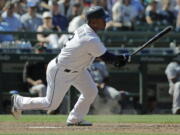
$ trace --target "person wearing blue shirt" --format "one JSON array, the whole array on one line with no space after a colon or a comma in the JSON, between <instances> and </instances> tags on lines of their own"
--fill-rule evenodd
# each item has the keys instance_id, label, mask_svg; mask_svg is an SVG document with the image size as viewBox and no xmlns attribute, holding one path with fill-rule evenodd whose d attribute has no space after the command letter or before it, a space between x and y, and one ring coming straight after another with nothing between
<instances>
[{"instance_id":1,"label":"person wearing blue shirt","mask_svg":"<svg viewBox=\"0 0 180 135\"><path fill-rule=\"evenodd\" d=\"M5 9L6 11L2 13L2 17L5 22L7 22L11 29L11 31L17 31L21 30L22 26L22 23L21 23L19 15L14 12L15 11L14 4L9 2L7 2L5 6Z\"/></svg>"},{"instance_id":2,"label":"person wearing blue shirt","mask_svg":"<svg viewBox=\"0 0 180 135\"><path fill-rule=\"evenodd\" d=\"M61 14L59 10L59 6L57 2L55 1L54 0L51 6L51 11L53 16L52 21L52 22L55 27L59 27L62 31L66 31L68 26L68 21L66 17L62 15Z\"/></svg>"},{"instance_id":3,"label":"person wearing blue shirt","mask_svg":"<svg viewBox=\"0 0 180 135\"><path fill-rule=\"evenodd\" d=\"M7 41L13 41L14 39L12 35L6 34L0 34L0 42ZM10 31L10 27L9 26L6 22L1 22L0 20L0 31Z\"/></svg>"},{"instance_id":4,"label":"person wearing blue shirt","mask_svg":"<svg viewBox=\"0 0 180 135\"><path fill-rule=\"evenodd\" d=\"M37 29L41 24L42 26L42 19L41 15L37 13L37 6L35 2L29 2L27 3L28 11L28 12L22 15L21 20L21 21L23 25L23 29L26 31L37 31Z\"/></svg>"}]
</instances>

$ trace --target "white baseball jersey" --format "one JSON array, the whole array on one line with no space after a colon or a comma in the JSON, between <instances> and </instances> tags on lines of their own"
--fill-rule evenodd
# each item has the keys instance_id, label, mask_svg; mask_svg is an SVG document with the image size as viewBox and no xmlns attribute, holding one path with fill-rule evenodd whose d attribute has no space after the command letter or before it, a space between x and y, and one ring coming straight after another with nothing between
<instances>
[{"instance_id":1,"label":"white baseball jersey","mask_svg":"<svg viewBox=\"0 0 180 135\"><path fill-rule=\"evenodd\" d=\"M105 53L106 49L101 41L95 32L86 24L85 24L80 27L74 32L74 35L71 40L67 42L65 47L61 50L61 52L58 57L59 62L64 65L69 69L80 70L85 69L94 61L95 57L101 56L101 55Z\"/></svg>"}]
</instances>

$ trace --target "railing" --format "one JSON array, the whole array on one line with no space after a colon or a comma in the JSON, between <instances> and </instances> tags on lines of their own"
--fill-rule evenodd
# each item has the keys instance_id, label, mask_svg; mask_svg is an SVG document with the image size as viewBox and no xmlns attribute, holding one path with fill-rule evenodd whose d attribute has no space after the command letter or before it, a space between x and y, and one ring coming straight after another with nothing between
<instances>
[{"instance_id":1,"label":"railing","mask_svg":"<svg viewBox=\"0 0 180 135\"><path fill-rule=\"evenodd\" d=\"M99 35L102 40L107 47L135 47L139 46L150 38L158 32L146 31L105 31L103 32L98 32ZM26 31L26 32L21 31L17 32L10 32L0 31L0 34L10 34L14 35L16 41L17 40L25 41L29 41L33 44L38 42L36 36L38 34L56 34L60 36L64 34L71 34L73 33L63 32L30 32ZM176 32L172 32L162 38L156 42L151 46L149 47L169 47L172 42L179 45L180 43L180 33Z\"/></svg>"}]
</instances>

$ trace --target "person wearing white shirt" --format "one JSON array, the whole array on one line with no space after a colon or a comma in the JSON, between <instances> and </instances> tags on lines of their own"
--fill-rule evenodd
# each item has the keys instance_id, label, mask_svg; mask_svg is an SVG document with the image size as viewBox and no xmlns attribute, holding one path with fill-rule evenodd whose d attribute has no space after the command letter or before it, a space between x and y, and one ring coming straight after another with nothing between
<instances>
[{"instance_id":1,"label":"person wearing white shirt","mask_svg":"<svg viewBox=\"0 0 180 135\"><path fill-rule=\"evenodd\" d=\"M133 26L133 24L138 14L137 15L137 11L136 8L132 5L131 0L121 0L117 1L114 5L112 9L113 17L113 21L118 22L123 24L121 25L129 28L132 28Z\"/></svg>"},{"instance_id":2,"label":"person wearing white shirt","mask_svg":"<svg viewBox=\"0 0 180 135\"><path fill-rule=\"evenodd\" d=\"M166 68L165 73L169 82L169 94L172 95L173 98L172 111L173 114L180 114L180 57L176 57L173 61L168 64Z\"/></svg>"}]
</instances>

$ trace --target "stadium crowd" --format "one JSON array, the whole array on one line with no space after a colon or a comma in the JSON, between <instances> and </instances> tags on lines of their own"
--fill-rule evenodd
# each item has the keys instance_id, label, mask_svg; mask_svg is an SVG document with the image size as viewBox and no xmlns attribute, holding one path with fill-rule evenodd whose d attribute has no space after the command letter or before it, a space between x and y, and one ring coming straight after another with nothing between
<instances>
[{"instance_id":1,"label":"stadium crowd","mask_svg":"<svg viewBox=\"0 0 180 135\"><path fill-rule=\"evenodd\" d=\"M72 32L78 27L85 23L85 18L84 14L89 7L97 5L103 6L109 16L108 22L106 26L106 30L121 31L132 30L136 30L136 26L149 26L145 28L152 28L151 30L155 31L158 30L156 26L169 25L173 25L176 31L180 31L180 0L0 0L0 31L22 31L45 32L50 32L54 31L61 32ZM68 39L69 35L65 34L62 35L41 33L36 36L39 45L44 47L58 48L62 48L64 42ZM7 35L0 34L0 41L14 41L14 36L5 34Z\"/></svg>"}]
</instances>

